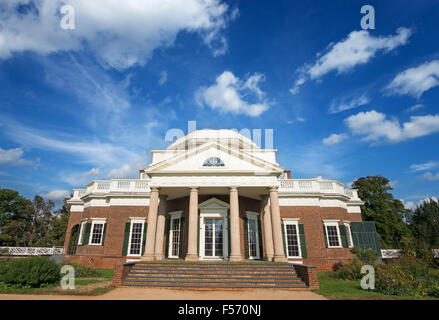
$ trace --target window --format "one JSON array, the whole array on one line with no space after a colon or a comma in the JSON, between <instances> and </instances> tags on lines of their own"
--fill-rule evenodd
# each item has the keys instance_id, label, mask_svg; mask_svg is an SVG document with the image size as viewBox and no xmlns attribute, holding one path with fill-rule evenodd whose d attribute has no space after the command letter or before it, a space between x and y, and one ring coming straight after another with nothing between
<instances>
[{"instance_id":1,"label":"window","mask_svg":"<svg viewBox=\"0 0 439 320\"><path fill-rule=\"evenodd\" d=\"M203 164L204 167L208 166L209 167L224 167L225 165L223 161L220 158L216 157L211 157L207 159L206 159L204 163Z\"/></svg>"},{"instance_id":2,"label":"window","mask_svg":"<svg viewBox=\"0 0 439 320\"><path fill-rule=\"evenodd\" d=\"M247 217L247 222L248 242L249 258L252 259L259 259L260 257L259 239L258 222L257 215L255 214L249 214L248 212Z\"/></svg>"},{"instance_id":3,"label":"window","mask_svg":"<svg viewBox=\"0 0 439 320\"><path fill-rule=\"evenodd\" d=\"M78 245L82 245L83 237L84 234L87 221L87 219L83 220L81 222L79 234Z\"/></svg>"},{"instance_id":4,"label":"window","mask_svg":"<svg viewBox=\"0 0 439 320\"><path fill-rule=\"evenodd\" d=\"M168 257L174 258L178 258L180 253L179 250L180 246L181 218L181 214L172 214L171 216L169 234L169 240Z\"/></svg>"},{"instance_id":5,"label":"window","mask_svg":"<svg viewBox=\"0 0 439 320\"><path fill-rule=\"evenodd\" d=\"M133 256L140 256L142 251L142 247L144 222L143 220L132 220L131 223L129 241L129 248L128 255Z\"/></svg>"},{"instance_id":6,"label":"window","mask_svg":"<svg viewBox=\"0 0 439 320\"><path fill-rule=\"evenodd\" d=\"M341 248L341 242L339 230L338 222L325 222L326 233L328 248Z\"/></svg>"},{"instance_id":7,"label":"window","mask_svg":"<svg viewBox=\"0 0 439 320\"><path fill-rule=\"evenodd\" d=\"M288 258L300 258L301 256L300 242L298 228L298 222L296 221L284 221L284 230L286 249L286 253Z\"/></svg>"},{"instance_id":8,"label":"window","mask_svg":"<svg viewBox=\"0 0 439 320\"><path fill-rule=\"evenodd\" d=\"M91 234L89 244L94 245L100 245L102 244L104 228L106 221L106 219L92 219Z\"/></svg>"},{"instance_id":9,"label":"window","mask_svg":"<svg viewBox=\"0 0 439 320\"><path fill-rule=\"evenodd\" d=\"M346 229L345 229L346 231L346 235L349 249L353 247L353 243L351 231L350 224L349 222L345 222L344 224Z\"/></svg>"}]
</instances>

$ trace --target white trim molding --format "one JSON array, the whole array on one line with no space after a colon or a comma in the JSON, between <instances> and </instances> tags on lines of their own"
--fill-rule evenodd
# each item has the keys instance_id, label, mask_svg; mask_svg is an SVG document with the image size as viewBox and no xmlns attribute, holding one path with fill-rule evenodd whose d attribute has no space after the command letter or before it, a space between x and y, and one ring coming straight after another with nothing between
<instances>
[{"instance_id":1,"label":"white trim molding","mask_svg":"<svg viewBox=\"0 0 439 320\"><path fill-rule=\"evenodd\" d=\"M134 257L138 256L140 257L142 252L143 240L143 236L145 225L145 220L147 219L140 217L142 218L129 218L131 219L130 223L130 227L129 240L128 245L127 256ZM132 235L134 224L141 224L142 226L140 240L139 254L131 254Z\"/></svg>"},{"instance_id":2,"label":"white trim molding","mask_svg":"<svg viewBox=\"0 0 439 320\"><path fill-rule=\"evenodd\" d=\"M102 245L103 238L104 234L105 225L106 225L107 218L91 218L92 222L91 228L90 231L89 241L88 245ZM98 243L92 243L93 239L94 230L94 226L101 224L102 226L102 228L100 232L100 242Z\"/></svg>"},{"instance_id":3,"label":"white trim molding","mask_svg":"<svg viewBox=\"0 0 439 320\"><path fill-rule=\"evenodd\" d=\"M339 224L338 222L341 220L323 220L324 225L325 229L326 236L326 240L328 248L343 248L341 240ZM336 228L338 242L338 246L334 246L330 244L329 238L328 227L333 227L335 226Z\"/></svg>"},{"instance_id":4,"label":"white trim molding","mask_svg":"<svg viewBox=\"0 0 439 320\"><path fill-rule=\"evenodd\" d=\"M284 220L283 218L284 238L286 250L285 254L287 258L295 258L302 259L301 244L300 239L298 218L285 218ZM287 225L294 225L296 230L296 238L298 249L299 256L290 256L288 250L288 240Z\"/></svg>"}]
</instances>

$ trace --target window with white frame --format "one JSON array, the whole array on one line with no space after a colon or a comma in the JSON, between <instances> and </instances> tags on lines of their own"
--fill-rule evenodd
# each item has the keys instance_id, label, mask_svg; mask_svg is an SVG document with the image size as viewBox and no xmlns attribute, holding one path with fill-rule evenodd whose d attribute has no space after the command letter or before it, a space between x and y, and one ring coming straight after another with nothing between
<instances>
[{"instance_id":1,"label":"window with white frame","mask_svg":"<svg viewBox=\"0 0 439 320\"><path fill-rule=\"evenodd\" d=\"M326 235L327 239L328 248L341 248L341 242L338 222L325 222Z\"/></svg>"},{"instance_id":2,"label":"window with white frame","mask_svg":"<svg viewBox=\"0 0 439 320\"><path fill-rule=\"evenodd\" d=\"M288 258L301 258L300 238L299 236L298 221L288 220L284 220L283 222L284 228L284 232L286 248L286 253Z\"/></svg>"},{"instance_id":3,"label":"window with white frame","mask_svg":"<svg viewBox=\"0 0 439 320\"><path fill-rule=\"evenodd\" d=\"M86 219L85 219L81 221L80 230L79 234L78 245L82 245L83 239L84 234L87 221Z\"/></svg>"},{"instance_id":4,"label":"window with white frame","mask_svg":"<svg viewBox=\"0 0 439 320\"><path fill-rule=\"evenodd\" d=\"M345 222L344 224L346 229L345 228L346 232L347 239L348 245L348 247L351 248L353 247L353 241L351 231L350 224L349 222Z\"/></svg>"},{"instance_id":5,"label":"window with white frame","mask_svg":"<svg viewBox=\"0 0 439 320\"><path fill-rule=\"evenodd\" d=\"M102 245L104 227L107 220L103 219L92 219L91 234L89 244L94 245Z\"/></svg>"},{"instance_id":6,"label":"window with white frame","mask_svg":"<svg viewBox=\"0 0 439 320\"><path fill-rule=\"evenodd\" d=\"M143 220L131 220L130 231L129 240L129 244L128 249L129 247L128 255L133 256L140 256L142 251L143 235L145 221Z\"/></svg>"},{"instance_id":7,"label":"window with white frame","mask_svg":"<svg viewBox=\"0 0 439 320\"><path fill-rule=\"evenodd\" d=\"M181 213L170 213L171 216L170 221L169 232L168 236L169 238L168 257L173 258L178 258L180 253L179 251L180 247L181 222Z\"/></svg>"},{"instance_id":8,"label":"window with white frame","mask_svg":"<svg viewBox=\"0 0 439 320\"><path fill-rule=\"evenodd\" d=\"M249 252L248 253L249 259L260 259L259 236L258 215L255 213L247 213L247 221L248 243L248 248Z\"/></svg>"}]
</instances>

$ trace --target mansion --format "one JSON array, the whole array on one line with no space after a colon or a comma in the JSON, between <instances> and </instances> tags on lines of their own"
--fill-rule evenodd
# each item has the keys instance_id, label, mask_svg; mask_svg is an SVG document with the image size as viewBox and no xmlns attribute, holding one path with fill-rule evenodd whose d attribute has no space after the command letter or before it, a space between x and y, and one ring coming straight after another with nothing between
<instances>
[{"instance_id":1,"label":"mansion","mask_svg":"<svg viewBox=\"0 0 439 320\"><path fill-rule=\"evenodd\" d=\"M357 247L379 249L374 222L362 222L361 209L363 202L354 189L345 189L342 183L321 178L307 179L295 179L276 161L276 149L261 149L250 139L231 130L197 130L175 141L165 150L152 150L152 164L140 170L138 179L118 179L90 182L85 189L75 189L72 197L68 200L70 215L65 243L65 260L96 267L113 268L116 262L171 260L206 261L214 260L242 261L260 260L310 265L320 270L329 270L338 262L344 262L353 257L350 248Z\"/></svg>"}]
</instances>

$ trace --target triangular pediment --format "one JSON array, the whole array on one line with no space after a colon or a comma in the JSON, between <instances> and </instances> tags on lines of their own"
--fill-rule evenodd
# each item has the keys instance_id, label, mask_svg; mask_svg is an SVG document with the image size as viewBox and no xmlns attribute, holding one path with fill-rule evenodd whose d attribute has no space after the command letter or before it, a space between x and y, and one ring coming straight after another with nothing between
<instances>
[{"instance_id":1,"label":"triangular pediment","mask_svg":"<svg viewBox=\"0 0 439 320\"><path fill-rule=\"evenodd\" d=\"M213 197L199 204L199 208L202 209L227 209L229 208L229 204L225 202Z\"/></svg>"},{"instance_id":2,"label":"triangular pediment","mask_svg":"<svg viewBox=\"0 0 439 320\"><path fill-rule=\"evenodd\" d=\"M264 160L254 156L248 152L224 145L215 141L211 141L190 150L183 150L175 155L163 161L154 164L145 170L149 174L195 172L193 173L213 172L217 173L252 172L256 174L264 174L268 173L279 174L284 170L276 164ZM216 158L221 161L212 161L211 158ZM206 166L206 162L212 164Z\"/></svg>"}]
</instances>

